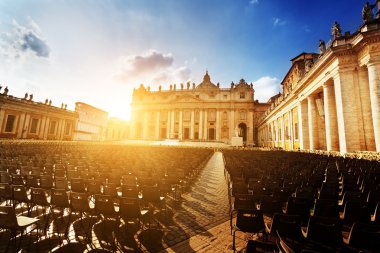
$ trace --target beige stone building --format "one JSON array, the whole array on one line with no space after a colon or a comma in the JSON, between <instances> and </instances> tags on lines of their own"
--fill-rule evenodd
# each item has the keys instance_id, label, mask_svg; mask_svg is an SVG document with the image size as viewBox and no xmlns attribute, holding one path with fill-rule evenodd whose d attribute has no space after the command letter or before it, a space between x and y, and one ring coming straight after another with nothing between
<instances>
[{"instance_id":1,"label":"beige stone building","mask_svg":"<svg viewBox=\"0 0 380 253\"><path fill-rule=\"evenodd\" d=\"M323 41L320 45L320 54L303 53L292 60L292 66L282 82L284 92L272 103L259 122L259 145L263 146L284 148L288 150L301 149L336 151L343 153L358 151L375 151L380 152L380 20L376 19L365 22L355 33L342 35L338 24L334 24L332 32L332 39L325 48Z\"/></svg>"},{"instance_id":2,"label":"beige stone building","mask_svg":"<svg viewBox=\"0 0 380 253\"><path fill-rule=\"evenodd\" d=\"M188 83L181 86L171 85L170 90L166 90L150 91L149 87L145 88L142 84L139 89L134 90L133 99L131 106L132 110L132 114L130 130L130 138L135 139L151 139L149 140L172 139L202 141L217 141L230 143L232 137L237 134L242 137L247 146L255 144L257 140L256 127L257 117L265 111L269 104L254 101L254 93L253 84L247 84L243 78L237 84L231 83L230 88L221 88L219 83L213 84L207 71L202 82L198 85Z\"/></svg>"},{"instance_id":3,"label":"beige stone building","mask_svg":"<svg viewBox=\"0 0 380 253\"><path fill-rule=\"evenodd\" d=\"M106 140L106 135L108 123L108 112L102 110L91 105L81 102L75 102L75 110L78 115L78 122L74 137L74 140L83 141L102 141Z\"/></svg>"},{"instance_id":4,"label":"beige stone building","mask_svg":"<svg viewBox=\"0 0 380 253\"><path fill-rule=\"evenodd\" d=\"M45 103L37 102L33 101L33 95L25 94L25 98L18 98L7 94L9 93L7 87L1 95L0 93L0 138L15 139L29 139L52 140L73 140L74 131L75 131L78 118L77 113L66 109L66 105L62 105L60 108L51 105L51 101L46 100Z\"/></svg>"}]
</instances>

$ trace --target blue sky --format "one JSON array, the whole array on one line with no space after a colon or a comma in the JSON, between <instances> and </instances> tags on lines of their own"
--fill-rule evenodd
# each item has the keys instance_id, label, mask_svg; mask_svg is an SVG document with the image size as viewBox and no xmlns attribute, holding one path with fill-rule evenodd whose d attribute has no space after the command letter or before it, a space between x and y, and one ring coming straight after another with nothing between
<instances>
[{"instance_id":1,"label":"blue sky","mask_svg":"<svg viewBox=\"0 0 380 253\"><path fill-rule=\"evenodd\" d=\"M153 91L160 85L167 88L171 84L189 81L199 83L207 68L214 83L220 82L221 86L229 87L231 81L237 82L242 78L254 83L256 100L265 101L280 90L280 82L290 67L290 59L302 52L317 52L319 38L329 41L331 27L335 19L340 23L343 31L355 32L361 23L361 9L366 1L352 0L321 1L239 0L83 0L36 0L32 1L2 0L0 4L0 84L7 85L12 95L23 97L26 92L34 94L35 101L43 101L49 97L57 107L63 102L72 110L76 101L86 102L110 112L111 116L128 118L131 99L131 91L141 83L152 86Z\"/></svg>"}]
</instances>

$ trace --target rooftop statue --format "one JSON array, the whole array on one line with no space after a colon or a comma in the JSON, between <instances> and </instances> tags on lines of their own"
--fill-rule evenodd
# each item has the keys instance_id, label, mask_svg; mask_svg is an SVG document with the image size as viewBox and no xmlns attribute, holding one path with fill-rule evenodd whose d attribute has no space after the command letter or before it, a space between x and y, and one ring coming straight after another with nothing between
<instances>
[{"instance_id":1,"label":"rooftop statue","mask_svg":"<svg viewBox=\"0 0 380 253\"><path fill-rule=\"evenodd\" d=\"M376 4L372 5L367 1L362 10L362 18L365 23L370 21L373 20L374 15L373 14L373 9L375 8Z\"/></svg>"},{"instance_id":2,"label":"rooftop statue","mask_svg":"<svg viewBox=\"0 0 380 253\"><path fill-rule=\"evenodd\" d=\"M160 92L161 92L162 86L160 84L159 87L158 87Z\"/></svg>"},{"instance_id":3,"label":"rooftop statue","mask_svg":"<svg viewBox=\"0 0 380 253\"><path fill-rule=\"evenodd\" d=\"M190 82L187 82L187 90L191 89L190 88Z\"/></svg>"},{"instance_id":4,"label":"rooftop statue","mask_svg":"<svg viewBox=\"0 0 380 253\"><path fill-rule=\"evenodd\" d=\"M25 101L28 97L28 93L25 93L24 97Z\"/></svg>"},{"instance_id":5,"label":"rooftop statue","mask_svg":"<svg viewBox=\"0 0 380 253\"><path fill-rule=\"evenodd\" d=\"M49 104L51 107L52 103L52 100L49 100Z\"/></svg>"},{"instance_id":6,"label":"rooftop statue","mask_svg":"<svg viewBox=\"0 0 380 253\"><path fill-rule=\"evenodd\" d=\"M184 86L182 82L180 85L181 87L181 89L182 91Z\"/></svg>"},{"instance_id":7,"label":"rooftop statue","mask_svg":"<svg viewBox=\"0 0 380 253\"><path fill-rule=\"evenodd\" d=\"M33 99L33 94L30 94L29 97L29 101L32 101Z\"/></svg>"},{"instance_id":8,"label":"rooftop statue","mask_svg":"<svg viewBox=\"0 0 380 253\"><path fill-rule=\"evenodd\" d=\"M319 52L320 54L324 54L326 50L326 48L325 41L320 39L319 42Z\"/></svg>"},{"instance_id":9,"label":"rooftop statue","mask_svg":"<svg viewBox=\"0 0 380 253\"><path fill-rule=\"evenodd\" d=\"M45 99L45 104L48 104L48 99Z\"/></svg>"},{"instance_id":10,"label":"rooftop statue","mask_svg":"<svg viewBox=\"0 0 380 253\"><path fill-rule=\"evenodd\" d=\"M7 95L9 90L8 91L8 86L6 86L4 90L3 95Z\"/></svg>"},{"instance_id":11,"label":"rooftop statue","mask_svg":"<svg viewBox=\"0 0 380 253\"><path fill-rule=\"evenodd\" d=\"M332 27L332 34L333 40L334 40L342 36L341 28L338 22L336 21L335 21Z\"/></svg>"}]
</instances>

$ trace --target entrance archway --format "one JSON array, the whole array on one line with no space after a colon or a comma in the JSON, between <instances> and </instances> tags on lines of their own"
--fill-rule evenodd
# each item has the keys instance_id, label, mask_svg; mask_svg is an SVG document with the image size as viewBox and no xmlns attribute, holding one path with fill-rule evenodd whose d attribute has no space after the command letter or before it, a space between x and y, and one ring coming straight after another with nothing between
<instances>
[{"instance_id":1,"label":"entrance archway","mask_svg":"<svg viewBox=\"0 0 380 253\"><path fill-rule=\"evenodd\" d=\"M241 123L238 125L239 131L239 137L243 137L243 142L246 142L247 140L247 127L245 123Z\"/></svg>"}]
</instances>

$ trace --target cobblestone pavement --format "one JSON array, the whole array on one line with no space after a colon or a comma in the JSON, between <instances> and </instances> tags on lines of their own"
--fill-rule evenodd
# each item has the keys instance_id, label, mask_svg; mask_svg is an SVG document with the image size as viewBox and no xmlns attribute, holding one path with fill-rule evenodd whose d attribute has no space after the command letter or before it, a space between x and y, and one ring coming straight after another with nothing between
<instances>
[{"instance_id":1,"label":"cobblestone pavement","mask_svg":"<svg viewBox=\"0 0 380 253\"><path fill-rule=\"evenodd\" d=\"M115 252L157 252L165 250L176 252L176 248L180 247L180 252L193 252L197 251L206 252L211 251L212 245L217 243L219 248L215 248L214 252L219 251L224 251L231 247L232 241L229 228L229 214L228 189L224 173L223 156L221 152L215 152L205 166L196 179L182 195L180 199L167 198L167 210L155 210L152 215L150 228L141 229L137 224L130 223L126 224L113 221L107 221L101 220L97 217L89 217L81 219L76 215L72 215L70 219L71 224L69 228L69 240L60 241L57 235L57 231L62 229L69 219L67 214L58 221L49 221L48 236L42 236L39 241L35 242L36 236L31 237L32 241L28 247L29 240L24 239L21 248L30 248L26 252L35 252L36 246L40 247L38 252L49 252L54 248L60 252L82 252L86 250L102 249L102 251ZM4 252L8 236L7 232L2 231L0 235L0 252ZM41 213L31 215L40 217L43 225L46 215L41 215ZM9 251L14 252L12 241ZM93 226L89 233L85 231Z\"/></svg>"}]
</instances>

